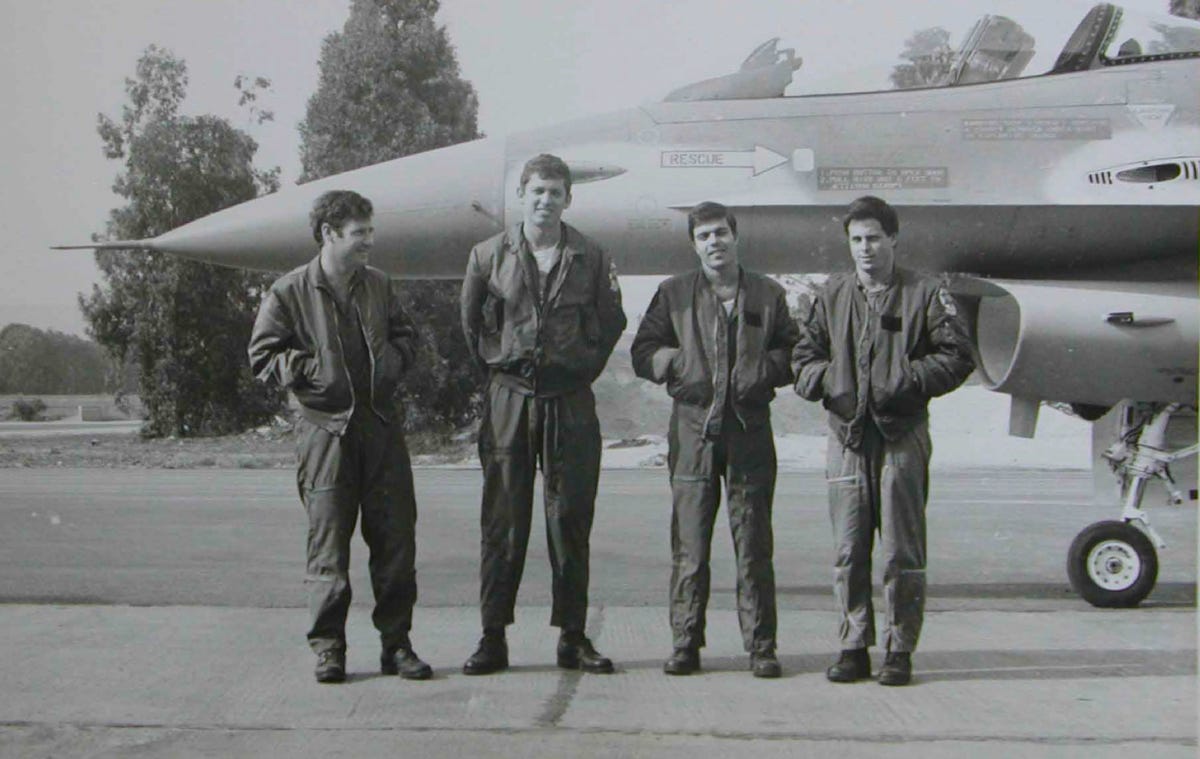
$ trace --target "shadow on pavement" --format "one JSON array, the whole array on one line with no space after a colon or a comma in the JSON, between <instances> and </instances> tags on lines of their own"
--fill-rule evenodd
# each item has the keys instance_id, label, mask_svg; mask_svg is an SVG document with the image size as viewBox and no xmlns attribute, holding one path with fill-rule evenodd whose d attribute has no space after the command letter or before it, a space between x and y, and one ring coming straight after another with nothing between
<instances>
[{"instance_id":1,"label":"shadow on pavement","mask_svg":"<svg viewBox=\"0 0 1200 759\"><path fill-rule=\"evenodd\" d=\"M989 650L918 653L914 655L914 680L919 681L1018 680L1052 680L1098 678L1196 675L1197 669L1197 653L1193 649L1099 651L1093 650L1047 649L1026 651Z\"/></svg>"}]
</instances>

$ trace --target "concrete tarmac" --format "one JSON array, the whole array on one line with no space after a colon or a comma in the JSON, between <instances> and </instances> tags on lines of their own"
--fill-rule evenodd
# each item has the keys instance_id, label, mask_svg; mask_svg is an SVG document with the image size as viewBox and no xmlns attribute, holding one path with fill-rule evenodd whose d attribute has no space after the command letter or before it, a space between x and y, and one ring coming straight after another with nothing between
<instances>
[{"instance_id":1,"label":"concrete tarmac","mask_svg":"<svg viewBox=\"0 0 1200 759\"><path fill-rule=\"evenodd\" d=\"M477 639L478 471L418 470L420 600L415 616L414 643L437 673L433 681L416 683L379 675L363 544L356 538L353 577L357 594L348 625L350 682L339 686L316 685L303 635L307 620L301 585L304 522L290 472L0 470L0 683L0 757L149 756L676 757L745 756L1196 756L1196 510L1149 507L1171 547L1161 553L1160 585L1140 609L1095 610L1070 593L1063 564L1069 538L1088 523L1117 513L1091 505L1087 472L967 471L936 475L930 507L930 598L914 684L906 688L829 684L822 675L835 650L823 477L818 472L781 475L775 510L781 680L752 679L737 629L728 529L719 523L714 542L713 587L703 674L671 679L660 671L670 646L665 607L669 505L664 471L603 472L594 533L589 634L619 670L609 677L562 671L552 665L556 631L548 626L545 545L533 539L516 623L509 631L513 669L501 675L470 678L458 670Z\"/></svg>"}]
</instances>

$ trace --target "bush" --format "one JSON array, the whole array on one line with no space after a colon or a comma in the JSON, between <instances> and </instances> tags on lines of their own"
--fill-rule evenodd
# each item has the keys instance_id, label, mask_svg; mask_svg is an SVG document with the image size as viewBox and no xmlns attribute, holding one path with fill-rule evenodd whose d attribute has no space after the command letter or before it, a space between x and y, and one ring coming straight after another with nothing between
<instances>
[{"instance_id":1,"label":"bush","mask_svg":"<svg viewBox=\"0 0 1200 759\"><path fill-rule=\"evenodd\" d=\"M47 408L46 404L39 398L32 399L19 399L13 402L11 406L10 416L18 419L22 421L38 421L43 419L43 415Z\"/></svg>"}]
</instances>

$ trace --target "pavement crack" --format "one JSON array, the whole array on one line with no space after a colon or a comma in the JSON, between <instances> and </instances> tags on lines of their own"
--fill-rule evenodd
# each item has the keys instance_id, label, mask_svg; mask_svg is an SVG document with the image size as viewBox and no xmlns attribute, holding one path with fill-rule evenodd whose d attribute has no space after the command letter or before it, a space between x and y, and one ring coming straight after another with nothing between
<instances>
[{"instance_id":1,"label":"pavement crack","mask_svg":"<svg viewBox=\"0 0 1200 759\"><path fill-rule=\"evenodd\" d=\"M558 727L562 719L568 711L575 696L583 672L576 670L563 670L558 679L555 692L544 704L534 723L538 728ZM604 606L599 606L591 616L590 637L595 641L599 640L603 629L604 617Z\"/></svg>"}]
</instances>

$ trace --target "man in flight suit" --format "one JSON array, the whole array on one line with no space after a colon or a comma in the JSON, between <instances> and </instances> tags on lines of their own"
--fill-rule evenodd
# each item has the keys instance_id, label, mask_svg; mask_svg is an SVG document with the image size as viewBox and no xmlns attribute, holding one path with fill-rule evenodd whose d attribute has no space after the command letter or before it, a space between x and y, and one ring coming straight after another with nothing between
<instances>
[{"instance_id":1,"label":"man in flight suit","mask_svg":"<svg viewBox=\"0 0 1200 759\"><path fill-rule=\"evenodd\" d=\"M324 193L315 201L310 217L313 236L321 248L317 258L275 280L260 306L248 349L252 371L262 381L274 381L291 390L301 405L297 425L298 487L309 518L307 576L312 623L307 639L318 658L316 680L327 683L345 681L345 624L352 597L348 574L351 538L361 509L362 535L370 550L369 570L376 603L372 620L381 634L381 672L411 679L429 679L433 670L414 653L409 637L416 587L414 563L416 508L411 467L395 396L401 376L413 361L416 333L403 308L396 285L385 273L366 265L373 242L372 203L357 193L341 190Z\"/></svg>"},{"instance_id":2,"label":"man in flight suit","mask_svg":"<svg viewBox=\"0 0 1200 759\"><path fill-rule=\"evenodd\" d=\"M487 371L488 381L478 445L484 479L481 510L481 611L483 635L476 651L464 662L463 673L479 676L508 668L505 628L514 621L514 609L530 532L534 480L539 461L542 468L547 539L553 576L551 625L561 628L556 660L559 667L595 672L612 672L612 662L598 653L585 635L589 574L589 546L602 445L591 384L601 373L626 323L614 264L602 249L560 219L572 201L570 168L555 155L542 154L526 162L517 187L524 221L479 244L471 251L461 295L461 318L467 342Z\"/></svg>"},{"instance_id":3,"label":"man in flight suit","mask_svg":"<svg viewBox=\"0 0 1200 759\"><path fill-rule=\"evenodd\" d=\"M812 303L793 354L797 393L809 400L821 400L828 411L830 427L827 472L830 508L836 551L833 592L840 610L841 656L825 673L832 682L851 682L871 677L868 647L875 644L870 561L875 531L880 532L885 606L883 644L887 655L878 677L883 685L906 685L912 677L911 654L916 648L923 621L926 556L926 506L930 452L927 405L930 398L950 392L964 381L974 366L952 296L936 281L894 265L899 222L893 207L877 197L865 196L852 202L843 220L855 271L832 275Z\"/></svg>"},{"instance_id":4,"label":"man in flight suit","mask_svg":"<svg viewBox=\"0 0 1200 759\"><path fill-rule=\"evenodd\" d=\"M791 384L790 355L798 334L788 311L784 289L774 281L740 267L736 218L725 206L707 201L691 209L688 218L689 233L700 264L697 270L669 278L660 285L640 325L631 351L636 375L665 386L674 400L669 432L669 466L673 508L671 538L673 557L670 612L674 651L663 667L666 674L687 675L700 669L699 649L705 645L705 613L709 595L711 542L723 478L736 559L739 622L754 677L780 677L781 671L776 655L776 611L771 514L777 463L768 408L776 387Z\"/></svg>"}]
</instances>

